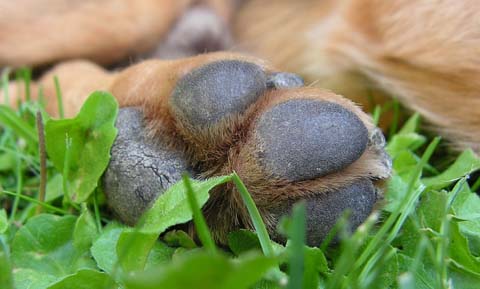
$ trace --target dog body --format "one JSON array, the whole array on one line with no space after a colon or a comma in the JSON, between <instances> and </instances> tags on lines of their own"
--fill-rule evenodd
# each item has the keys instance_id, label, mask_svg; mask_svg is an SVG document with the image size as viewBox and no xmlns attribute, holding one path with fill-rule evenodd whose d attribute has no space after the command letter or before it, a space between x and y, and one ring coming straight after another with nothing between
<instances>
[{"instance_id":1,"label":"dog body","mask_svg":"<svg viewBox=\"0 0 480 289\"><path fill-rule=\"evenodd\" d=\"M307 230L309 243L315 244L324 237L344 210L353 207L353 223L356 227L369 215L384 180L390 176L391 162L384 149L385 140L368 115L352 102L319 87L327 88L350 98L366 108L371 92L394 96L411 109L419 112L458 148L470 147L480 152L480 3L474 0L447 1L371 0L278 1L256 0L241 1L105 0L76 1L60 0L0 1L0 66L33 66L56 65L32 84L35 92L41 85L51 114L57 112L56 91L52 77L58 76L63 94L66 116L73 116L93 90L107 90L116 97L121 107L135 107L119 113L120 131L106 175L129 183L106 194L110 205L123 221L132 224L136 221L123 216L139 216L148 205L146 196L155 196L164 188L141 184L158 178L158 166L167 163L160 159L153 167L145 164L134 178L122 174L137 170L138 162L150 161L174 148L181 160L202 178L237 172L248 187L272 235L279 218L299 199L307 200ZM240 197L234 186L226 185L220 190L213 191L204 211L218 241L225 242L227 232L235 228L252 226ZM122 142L133 144L132 150L147 148L155 153L131 161ZM98 65L117 65L129 57L134 62L142 58L176 58L167 60L151 59L120 69L108 70ZM301 75L309 87L301 87L296 77L278 71L291 71ZM145 142L151 136L168 143L162 148ZM143 125L147 128L148 138L138 132ZM212 50L229 50L233 52L202 53ZM180 175L187 167L180 171L168 175ZM128 123L137 123L134 130Z\"/></svg>"},{"instance_id":2,"label":"dog body","mask_svg":"<svg viewBox=\"0 0 480 289\"><path fill-rule=\"evenodd\" d=\"M154 55L178 57L211 49L229 49L248 53L267 60L280 70L292 71L303 76L309 85L327 88L344 95L367 107L369 95L376 91L396 97L406 106L421 113L438 132L450 139L456 148L470 147L480 152L480 2L473 0L448 1L369 0L279 1L256 0L240 1L167 1L140 0L78 1L51 0L35 1L23 0L19 1L1 1L0 6L0 66L41 65L82 58L106 65L114 63L133 55ZM65 91L76 91L73 102L82 100L77 82L90 78L80 71L64 68L58 76ZM193 14L204 16L193 17L189 11L200 8L211 12ZM185 35L195 27L196 34ZM218 20L211 22L211 15L216 15ZM87 85L88 90L97 86Z\"/></svg>"}]
</instances>

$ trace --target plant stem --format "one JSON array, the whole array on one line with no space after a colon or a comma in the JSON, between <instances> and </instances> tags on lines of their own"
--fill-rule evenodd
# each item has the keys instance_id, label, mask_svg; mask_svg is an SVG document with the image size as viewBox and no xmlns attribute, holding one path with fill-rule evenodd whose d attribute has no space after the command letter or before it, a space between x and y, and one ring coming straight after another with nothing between
<instances>
[{"instance_id":1,"label":"plant stem","mask_svg":"<svg viewBox=\"0 0 480 289\"><path fill-rule=\"evenodd\" d=\"M44 126L42 116L39 110L36 115L37 128L38 132L39 146L40 168L40 179L39 194L38 198L40 202L44 202L45 200L46 189L47 179L47 171L46 156L45 139ZM36 210L36 214L40 214L43 206L37 206Z\"/></svg>"},{"instance_id":2,"label":"plant stem","mask_svg":"<svg viewBox=\"0 0 480 289\"><path fill-rule=\"evenodd\" d=\"M59 80L57 76L54 76L54 81L56 93L58 106L59 116L62 120L64 117L64 110L62 93L60 87Z\"/></svg>"},{"instance_id":3,"label":"plant stem","mask_svg":"<svg viewBox=\"0 0 480 289\"><path fill-rule=\"evenodd\" d=\"M261 246L264 254L268 257L273 257L274 253L268 233L262 218L250 194L245 186L236 172L232 173L232 179L238 190L251 217L252 222L255 229L258 235Z\"/></svg>"},{"instance_id":4,"label":"plant stem","mask_svg":"<svg viewBox=\"0 0 480 289\"><path fill-rule=\"evenodd\" d=\"M204 246L209 252L213 253L217 253L216 247L207 225L204 217L201 211L195 196L190 180L189 176L185 173L182 178L186 188L188 201L193 215L193 219L199 238Z\"/></svg>"}]
</instances>

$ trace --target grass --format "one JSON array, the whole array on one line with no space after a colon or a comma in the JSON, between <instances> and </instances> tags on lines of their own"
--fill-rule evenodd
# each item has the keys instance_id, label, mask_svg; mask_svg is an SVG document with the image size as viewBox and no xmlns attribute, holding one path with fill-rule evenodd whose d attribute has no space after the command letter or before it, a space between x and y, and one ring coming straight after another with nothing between
<instances>
[{"instance_id":1,"label":"grass","mask_svg":"<svg viewBox=\"0 0 480 289\"><path fill-rule=\"evenodd\" d=\"M296 204L291 215L282 222L281 230L288 240L284 246L271 241L261 217L246 187L236 173L204 181L190 180L187 176L158 199L137 227L129 228L116 222L108 212L98 181L107 163L110 141L101 142L74 134L73 127L95 128L102 139L112 140L116 133L113 123L117 109L112 97L106 94L98 93L91 96L82 110L83 115L73 120L53 120L48 117L41 102L33 101L29 87L30 77L28 70L21 70L16 74L21 88L27 92L27 100L16 109L0 105L0 282L2 289L45 288L259 288L477 288L480 283L480 199L474 191L480 187L480 181L468 177L480 168L480 159L469 150L459 154L447 151L440 138L426 134L419 129L420 118L415 114L402 124L405 112L396 101L384 107L376 107L373 114L375 122L380 121L385 111L392 110L395 120L389 130L387 150L393 158L394 174L386 185L385 199L366 221L351 234L347 229L346 215L340 219L334 230L341 237L338 246L329 245L333 239L333 233L318 247L305 247L305 203ZM230 233L227 247L217 247L200 210L208 199L208 192L214 186L231 181L237 188L252 220L254 232L243 230ZM193 219L201 244L197 243L181 230L163 234L167 229ZM0 89L6 101L10 97L7 87L9 78L6 71L2 76ZM102 120L94 118L91 112L100 108L106 112ZM175 211L160 211L167 202L175 202ZM61 101L59 80L55 79L58 97ZM61 104L58 111L63 115L63 108ZM91 152L84 147L94 147Z\"/></svg>"}]
</instances>

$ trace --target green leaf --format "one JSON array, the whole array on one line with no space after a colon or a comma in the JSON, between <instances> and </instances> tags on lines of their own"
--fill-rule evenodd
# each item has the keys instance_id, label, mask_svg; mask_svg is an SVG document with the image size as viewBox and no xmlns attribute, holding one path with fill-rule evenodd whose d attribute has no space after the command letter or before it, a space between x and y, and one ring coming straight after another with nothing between
<instances>
[{"instance_id":1,"label":"green leaf","mask_svg":"<svg viewBox=\"0 0 480 289\"><path fill-rule=\"evenodd\" d=\"M93 257L97 263L97 266L104 271L110 274L113 274L114 267L118 260L117 254L115 249L119 238L124 228L123 225L116 223L111 223L106 227L104 228L100 236L94 242L90 250Z\"/></svg>"},{"instance_id":2,"label":"green leaf","mask_svg":"<svg viewBox=\"0 0 480 289\"><path fill-rule=\"evenodd\" d=\"M44 289L54 282L58 280L58 278L52 275L46 274L45 273L30 269L18 268L20 269L15 269L14 277L15 277L14 283L16 289Z\"/></svg>"},{"instance_id":3,"label":"green leaf","mask_svg":"<svg viewBox=\"0 0 480 289\"><path fill-rule=\"evenodd\" d=\"M199 251L194 254L183 255L182 258L174 259L174 261L167 266L159 266L148 271L126 276L126 288L137 289L163 288L176 289L192 288L201 289L244 289L248 288L260 280L265 273L276 265L276 260L257 254L249 254L235 259L231 259L219 254L213 254L202 251Z\"/></svg>"},{"instance_id":4,"label":"green leaf","mask_svg":"<svg viewBox=\"0 0 480 289\"><path fill-rule=\"evenodd\" d=\"M237 231L231 232L228 237L228 243L230 248L234 254L238 256L251 251L262 250L258 235L254 232L244 229L242 229ZM273 241L270 241L275 256L280 256L284 254L286 250L285 246L284 246Z\"/></svg>"},{"instance_id":5,"label":"green leaf","mask_svg":"<svg viewBox=\"0 0 480 289\"><path fill-rule=\"evenodd\" d=\"M0 172L7 172L14 169L16 165L17 160L17 156L12 152L6 152L1 154L0 155Z\"/></svg>"},{"instance_id":6,"label":"green leaf","mask_svg":"<svg viewBox=\"0 0 480 289\"><path fill-rule=\"evenodd\" d=\"M480 169L480 159L471 149L467 149L469 150L464 151L450 167L441 174L434 177L425 178L421 181L426 185L435 189L440 189L445 187L456 181L461 178L479 169Z\"/></svg>"},{"instance_id":7,"label":"green leaf","mask_svg":"<svg viewBox=\"0 0 480 289\"><path fill-rule=\"evenodd\" d=\"M51 177L50 177L47 183L45 201L48 202L52 201L59 197L63 195L63 187L62 189L63 181L62 174L58 173Z\"/></svg>"},{"instance_id":8,"label":"green leaf","mask_svg":"<svg viewBox=\"0 0 480 289\"><path fill-rule=\"evenodd\" d=\"M458 224L460 232L467 240L470 249L472 254L478 257L480 256L480 197L475 193L470 191L469 185L464 185L464 188L458 194L452 205L455 219L458 220Z\"/></svg>"},{"instance_id":9,"label":"green leaf","mask_svg":"<svg viewBox=\"0 0 480 289\"><path fill-rule=\"evenodd\" d=\"M477 275L480 279L480 259L474 256L470 251L467 240L460 232L458 222L452 221L450 224L448 255L450 259L450 268L454 268L459 272L463 272L470 275ZM422 198L420 207L419 209L423 217L424 225L434 232L439 232L444 209L448 198L447 194L444 192L428 191L426 195Z\"/></svg>"},{"instance_id":10,"label":"green leaf","mask_svg":"<svg viewBox=\"0 0 480 289\"><path fill-rule=\"evenodd\" d=\"M1 209L0 212L0 234L2 234L6 232L9 226L8 222L8 218L5 209Z\"/></svg>"},{"instance_id":11,"label":"green leaf","mask_svg":"<svg viewBox=\"0 0 480 289\"><path fill-rule=\"evenodd\" d=\"M124 267L128 270L132 270L141 268L144 266L147 268L160 264L162 264L170 260L175 249L167 246L164 243L154 240L152 247L148 247L147 249L143 249L142 245L135 242L136 241L142 242L141 237L145 234L132 235L140 238L131 240L132 244L128 242L128 236L123 233L127 232L132 233L132 229L123 226L116 223L111 223L105 228L104 228L102 233L94 243L91 248L91 253L97 263L97 266L104 271L110 274L114 274L115 269L117 269L120 273ZM120 264L122 268L116 268L115 267L119 260L117 252L127 255L123 259L124 264ZM135 255L138 252L142 252L143 259L139 261L135 259ZM127 239L119 242L122 236ZM117 275L115 275L113 279L118 280ZM125 248L125 252L122 252L123 248Z\"/></svg>"},{"instance_id":12,"label":"green leaf","mask_svg":"<svg viewBox=\"0 0 480 289\"><path fill-rule=\"evenodd\" d=\"M389 212L393 212L401 206L405 199L408 192L408 185L398 174L393 174L389 180L387 181L387 185L388 189L385 198L387 202L383 209Z\"/></svg>"},{"instance_id":13,"label":"green leaf","mask_svg":"<svg viewBox=\"0 0 480 289\"><path fill-rule=\"evenodd\" d=\"M455 217L464 220L472 221L476 221L480 222L480 199L479 195L471 191L467 184L458 194L452 204L452 207L455 213Z\"/></svg>"},{"instance_id":14,"label":"green leaf","mask_svg":"<svg viewBox=\"0 0 480 289\"><path fill-rule=\"evenodd\" d=\"M420 115L417 113L415 113L415 114L411 116L403 126L401 130L396 134L398 135L400 135L417 132L420 121Z\"/></svg>"},{"instance_id":15,"label":"green leaf","mask_svg":"<svg viewBox=\"0 0 480 289\"><path fill-rule=\"evenodd\" d=\"M97 185L99 179L103 173L107 166L110 158L110 149L117 134L117 130L114 125L118 111L118 104L113 96L105 92L94 92L86 101L77 116L73 119L51 120L47 122L45 127L46 133L46 144L48 155L55 166L60 172L64 172L64 167L67 148L66 140L71 138L71 142L68 152L68 164L67 177L69 190L72 194L71 199L79 203L85 201L93 191Z\"/></svg>"},{"instance_id":16,"label":"green leaf","mask_svg":"<svg viewBox=\"0 0 480 289\"><path fill-rule=\"evenodd\" d=\"M420 289L434 289L432 284L436 284L431 274L426 271L423 264L419 264L419 267L412 270L412 266L414 263L414 258L412 258L403 254L397 254L398 260L399 272L410 272L413 276L415 287L413 288Z\"/></svg>"},{"instance_id":17,"label":"green leaf","mask_svg":"<svg viewBox=\"0 0 480 289\"><path fill-rule=\"evenodd\" d=\"M61 217L47 214L43 214L32 218L16 233L12 243L12 259L14 267L16 286L20 288L20 284L25 283L24 277L31 278L27 275L17 274L21 268L31 270L43 275L47 280L57 280L75 272L81 268L94 268L95 266L89 256L88 251L77 250L73 245L73 232L76 220L75 216L65 216Z\"/></svg>"},{"instance_id":18,"label":"green leaf","mask_svg":"<svg viewBox=\"0 0 480 289\"><path fill-rule=\"evenodd\" d=\"M303 277L304 281L303 288L318 288L319 280L319 274L328 272L328 266L326 258L323 253L319 248L313 248L304 246L304 257L305 255L304 264L304 272Z\"/></svg>"},{"instance_id":19,"label":"green leaf","mask_svg":"<svg viewBox=\"0 0 480 289\"><path fill-rule=\"evenodd\" d=\"M117 254L119 257L119 261L123 269L127 272L131 271L142 270L145 266L148 256L158 238L158 234L154 233L150 233L140 232L135 229L124 229L122 233L120 234L116 248Z\"/></svg>"},{"instance_id":20,"label":"green leaf","mask_svg":"<svg viewBox=\"0 0 480 289\"><path fill-rule=\"evenodd\" d=\"M180 246L186 248L190 249L198 247L197 246L197 245L193 239L184 231L180 230L172 230L174 231L167 232L163 238L163 239L168 245L178 247Z\"/></svg>"},{"instance_id":21,"label":"green leaf","mask_svg":"<svg viewBox=\"0 0 480 289\"><path fill-rule=\"evenodd\" d=\"M6 246L4 246L3 242L0 238L0 284L2 285L1 289L12 289L14 288L13 284L13 280L12 271L10 260L7 251Z\"/></svg>"},{"instance_id":22,"label":"green leaf","mask_svg":"<svg viewBox=\"0 0 480 289\"><path fill-rule=\"evenodd\" d=\"M395 135L392 139L387 145L386 150L391 156L395 161L395 157L401 152L405 150L416 150L426 142L426 138L423 136L416 133L406 133L408 134Z\"/></svg>"},{"instance_id":23,"label":"green leaf","mask_svg":"<svg viewBox=\"0 0 480 289\"><path fill-rule=\"evenodd\" d=\"M21 118L9 107L4 105L0 105L0 123L7 127L11 128L13 131L30 143L38 143L38 138L35 127L31 126L26 121Z\"/></svg>"},{"instance_id":24,"label":"green leaf","mask_svg":"<svg viewBox=\"0 0 480 289\"><path fill-rule=\"evenodd\" d=\"M98 231L97 233L97 228L94 220L92 216L86 207L87 206L83 206L83 211L76 221L74 230L73 235L73 243L76 248L80 250L87 250L91 247L93 240L97 237Z\"/></svg>"},{"instance_id":25,"label":"green leaf","mask_svg":"<svg viewBox=\"0 0 480 289\"><path fill-rule=\"evenodd\" d=\"M118 288L111 286L115 283L107 274L94 270L87 269L83 269L73 274L68 276L57 282L48 287L48 289L76 289L109 288Z\"/></svg>"},{"instance_id":26,"label":"green leaf","mask_svg":"<svg viewBox=\"0 0 480 289\"><path fill-rule=\"evenodd\" d=\"M150 209L145 213L140 222L140 231L146 233L155 233L158 235L162 233L168 228L174 225L184 223L192 219L192 212L188 204L186 190L184 182L180 181L172 186L163 194L158 197ZM191 180L192 188L196 194L196 198L201 208L204 205L208 199L209 195L208 192L214 187L232 180L230 176L223 176L208 179L204 181Z\"/></svg>"},{"instance_id":27,"label":"green leaf","mask_svg":"<svg viewBox=\"0 0 480 289\"><path fill-rule=\"evenodd\" d=\"M254 232L247 230L243 229L229 233L228 238L228 244L233 253L238 256L248 251L255 250L261 251L261 246L257 236Z\"/></svg>"},{"instance_id":28,"label":"green leaf","mask_svg":"<svg viewBox=\"0 0 480 289\"><path fill-rule=\"evenodd\" d=\"M160 265L166 264L171 261L174 253L176 249L168 246L165 243L161 242L156 242L151 250L149 254L145 265L145 269L147 269Z\"/></svg>"},{"instance_id":29,"label":"green leaf","mask_svg":"<svg viewBox=\"0 0 480 289\"><path fill-rule=\"evenodd\" d=\"M192 219L192 212L188 202L186 188L183 180L173 185L163 194L158 197L152 206L144 215L141 219L137 228L130 230L124 230L120 235L116 249L123 269L128 271L133 270L140 270L144 267L151 249L152 249L159 235L168 228L174 225L184 223ZM222 177L216 177L203 181L191 180L191 184L200 207L202 207L207 201L209 196L208 192L214 187L230 180L230 176L224 176Z\"/></svg>"}]
</instances>

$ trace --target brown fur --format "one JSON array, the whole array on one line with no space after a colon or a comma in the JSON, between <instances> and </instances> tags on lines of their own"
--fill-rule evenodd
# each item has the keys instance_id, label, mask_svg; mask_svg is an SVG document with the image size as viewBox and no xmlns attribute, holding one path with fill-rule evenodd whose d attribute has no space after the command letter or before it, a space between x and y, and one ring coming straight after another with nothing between
<instances>
[{"instance_id":1,"label":"brown fur","mask_svg":"<svg viewBox=\"0 0 480 289\"><path fill-rule=\"evenodd\" d=\"M228 118L215 126L199 131L182 124L182 120L176 118L168 103L178 79L193 69L215 60L236 59L257 63L267 72L276 71L261 60L241 55L228 53L213 53L173 61L151 60L137 64L119 72L109 72L89 62L75 61L61 64L38 81L35 85L44 87L44 93L50 104L49 110L56 111L57 105L52 77L57 74L63 81L62 86L68 115L74 115L72 108L78 109L88 94L92 91L100 89L113 93L121 106L141 106L154 136L168 137L171 145L184 149L190 163L200 169L203 177L223 175L236 171L244 181L272 232L274 223L269 211L274 204L294 199L332 192L359 179L373 177L386 178L389 170L382 166L382 158L369 147L359 159L341 171L316 179L293 183L276 177L265 171L257 160L255 124L260 116L266 111L283 102L294 99L311 99L334 102L346 108L356 114L371 134L375 127L368 116L352 102L334 93L316 88L301 88L269 91L240 115ZM214 230L215 238L221 242L226 240L225 233L240 227L251 227L250 220L238 193L233 185L229 184L213 191L205 210L206 219Z\"/></svg>"},{"instance_id":2,"label":"brown fur","mask_svg":"<svg viewBox=\"0 0 480 289\"><path fill-rule=\"evenodd\" d=\"M282 69L294 71L304 76L309 83L333 89L365 105L367 88L381 89L400 99L403 104L420 113L442 134L450 139L459 148L471 147L480 152L480 2L473 0L447 1L372 0L280 1L250 0L241 10L235 22L237 40L248 50L271 61Z\"/></svg>"},{"instance_id":3,"label":"brown fur","mask_svg":"<svg viewBox=\"0 0 480 289\"><path fill-rule=\"evenodd\" d=\"M21 0L16 1L3 1L0 5L0 66L41 65L74 58L86 58L102 64L111 64L127 57L148 51L165 38L175 22L190 5L205 5L212 8L227 23L231 23L236 41L235 50L247 51L270 61L278 68L298 73L305 77L307 84L332 89L367 107L367 96L377 91L398 97L405 105L420 113L442 134L449 138L458 148L471 147L480 152L480 20L480 4L477 0L442 1L376 0L301 0L195 1L149 0L129 1L125 0L111 1ZM64 87L70 84L69 80L60 79ZM242 2L238 8L233 2Z\"/></svg>"}]
</instances>

